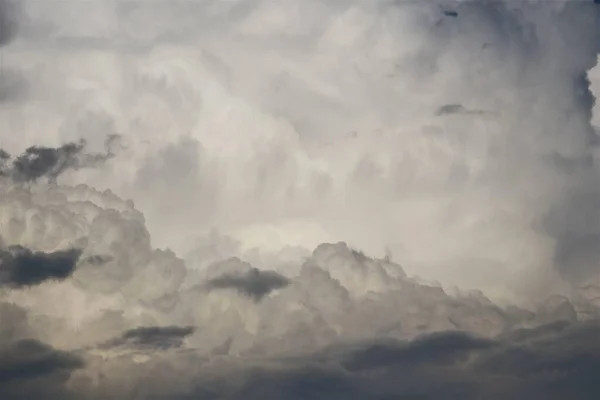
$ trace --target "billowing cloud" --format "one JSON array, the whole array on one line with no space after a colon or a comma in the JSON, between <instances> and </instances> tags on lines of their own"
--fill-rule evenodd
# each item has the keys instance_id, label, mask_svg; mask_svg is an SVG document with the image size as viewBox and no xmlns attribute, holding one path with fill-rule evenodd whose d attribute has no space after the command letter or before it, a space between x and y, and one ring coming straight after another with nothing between
<instances>
[{"instance_id":1,"label":"billowing cloud","mask_svg":"<svg viewBox=\"0 0 600 400\"><path fill-rule=\"evenodd\" d=\"M131 2L124 4L92 0L67 4L23 1L18 36L6 34L4 64L26 82L28 95L0 106L0 128L5 132L0 159L0 398L171 399L201 398L356 399L372 398L471 399L596 399L600 393L595 378L599 357L600 289L597 282L600 227L597 175L598 129L592 125L595 102L590 83L600 47L600 8L591 2L572 1L532 4L477 1L440 2L328 1L276 2L271 1ZM0 2L0 19L10 3Z\"/></svg>"}]
</instances>

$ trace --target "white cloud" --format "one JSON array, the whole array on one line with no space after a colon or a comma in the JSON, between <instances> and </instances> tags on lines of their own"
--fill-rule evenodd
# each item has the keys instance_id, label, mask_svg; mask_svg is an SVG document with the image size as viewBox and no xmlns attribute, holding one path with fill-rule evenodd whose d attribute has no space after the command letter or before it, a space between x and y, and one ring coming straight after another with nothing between
<instances>
[{"instance_id":1,"label":"white cloud","mask_svg":"<svg viewBox=\"0 0 600 400\"><path fill-rule=\"evenodd\" d=\"M599 310L595 298L600 225L595 217L600 203L594 157L591 93L583 77L597 63L599 11L593 5L454 2L455 15L445 15L443 2L207 1L99 1L46 2L22 0L18 34L2 48L4 62L0 101L1 148L18 155L31 145L55 146L85 138L93 151L100 151L108 134L123 135L115 157L94 169L62 172L57 184L18 185L6 178L0 184L0 233L3 246L16 245L47 252L74 247L84 250L72 278L59 282L46 282L26 290L0 288L0 299L24 307L29 331L22 326L10 343L30 336L88 360L85 368L69 358L68 368L77 369L67 387L88 392L103 372L109 377L101 395L127 398L155 374L178 375L164 393L184 392L199 373L234 371L245 379L237 364L253 365L257 357L281 357L359 341L412 338L424 333L458 329L489 337L555 320L595 319ZM197 328L185 336L185 346L159 350L97 347L141 326L166 335L188 325ZM64 354L37 346L60 362ZM533 311L497 306L513 303Z\"/></svg>"}]
</instances>

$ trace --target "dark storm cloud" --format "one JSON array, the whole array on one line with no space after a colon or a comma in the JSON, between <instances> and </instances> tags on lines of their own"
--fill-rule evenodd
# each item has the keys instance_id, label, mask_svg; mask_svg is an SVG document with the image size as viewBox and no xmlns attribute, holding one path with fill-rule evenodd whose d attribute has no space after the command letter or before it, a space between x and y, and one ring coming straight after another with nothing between
<instances>
[{"instance_id":1,"label":"dark storm cloud","mask_svg":"<svg viewBox=\"0 0 600 400\"><path fill-rule=\"evenodd\" d=\"M73 249L53 252L49 253L41 252L35 252L21 246L12 246L6 249L0 250L0 286L17 287L15 288L37 285L47 280L63 280L70 276L74 271L81 254L81 250Z\"/></svg>"},{"instance_id":2,"label":"dark storm cloud","mask_svg":"<svg viewBox=\"0 0 600 400\"><path fill-rule=\"evenodd\" d=\"M312 399L316 400L401 399L438 400L454 399L473 400L479 399L500 400L562 400L566 399L589 400L600 398L600 381L596 378L600 365L600 325L596 323L571 323L561 322L530 329L523 329L505 334L494 340L480 339L461 332L442 332L421 337L411 342L390 341L351 347L337 347L304 359L290 359L272 363L268 366L246 365L228 369L221 375L213 370L208 377L198 371L185 377L184 369L175 361L167 363L161 361L138 364L127 372L139 380L140 388L126 393L144 393L155 399L240 399L248 400L270 398L285 400ZM13 381L57 370L69 371L82 364L67 354L66 357L47 357L47 363L39 367L35 360L18 364L27 367L18 375L15 368L3 369ZM141 328L123 336L137 337L160 336L175 332L183 334L181 328ZM109 386L111 381L102 381L99 386L87 387L81 397L87 398L102 393L104 383ZM182 379L176 384L157 392L163 385L162 380ZM194 385L193 389L187 390L186 379ZM113 391L114 398L132 398L125 395L120 397Z\"/></svg>"},{"instance_id":3,"label":"dark storm cloud","mask_svg":"<svg viewBox=\"0 0 600 400\"><path fill-rule=\"evenodd\" d=\"M46 344L33 339L26 339L7 344L0 344L0 399L63 399L71 398L65 388L65 382L73 371L84 366L82 359L68 352L57 350Z\"/></svg>"},{"instance_id":4,"label":"dark storm cloud","mask_svg":"<svg viewBox=\"0 0 600 400\"><path fill-rule=\"evenodd\" d=\"M567 399L590 400L600 398L600 382L597 378L600 365L600 325L596 323L571 323L561 322L535 328L508 333L494 340L480 339L461 332L443 332L422 337L408 343L391 341L354 348L330 350L293 365L285 364L279 367L254 368L203 384L191 393L168 397L179 399L195 398L200 394L213 398L244 399L262 399L266 396L283 400L312 399L409 399L432 400L458 399L521 400L562 400Z\"/></svg>"},{"instance_id":5,"label":"dark storm cloud","mask_svg":"<svg viewBox=\"0 0 600 400\"><path fill-rule=\"evenodd\" d=\"M10 381L28 379L61 371L68 371L82 367L83 363L81 359L67 352L58 351L43 343L32 339L25 339L16 342L8 346L0 351L0 384Z\"/></svg>"},{"instance_id":6,"label":"dark storm cloud","mask_svg":"<svg viewBox=\"0 0 600 400\"><path fill-rule=\"evenodd\" d=\"M256 301L260 301L265 296L275 290L283 288L290 284L289 279L273 271L263 271L253 268L245 272L224 274L224 275L211 279L207 282L207 286L210 290L219 289L233 289L244 295L252 298Z\"/></svg>"},{"instance_id":7,"label":"dark storm cloud","mask_svg":"<svg viewBox=\"0 0 600 400\"><path fill-rule=\"evenodd\" d=\"M171 348L178 348L182 346L184 339L195 331L195 327L189 326L151 326L147 327L141 327L126 331L121 337L111 341L101 347L107 348L124 346L135 347L140 347L165 350Z\"/></svg>"},{"instance_id":8,"label":"dark storm cloud","mask_svg":"<svg viewBox=\"0 0 600 400\"><path fill-rule=\"evenodd\" d=\"M379 368L397 364L411 365L432 363L439 364L453 364L462 356L472 350L479 350L491 348L494 344L492 341L473 337L462 332L437 333L421 337L407 344L380 345L374 345L355 352L350 359L343 363L345 368L351 371L367 370L373 368Z\"/></svg>"},{"instance_id":9,"label":"dark storm cloud","mask_svg":"<svg viewBox=\"0 0 600 400\"><path fill-rule=\"evenodd\" d=\"M59 399L63 400L72 398L71 394L66 390L65 383L73 371L84 366L83 360L73 353L58 350L36 339L35 329L31 326L29 314L27 310L17 305L6 302L0 302L0 399Z\"/></svg>"},{"instance_id":10,"label":"dark storm cloud","mask_svg":"<svg viewBox=\"0 0 600 400\"><path fill-rule=\"evenodd\" d=\"M34 182L41 178L46 178L52 182L56 181L57 177L68 170L74 170L95 167L105 162L114 156L113 150L119 139L119 135L109 135L105 143L105 153L85 153L86 142L82 140L77 143L68 143L55 148L51 147L37 146L32 146L26 149L24 153L16 157L10 162L11 157L7 152L2 150L0 154L0 175L10 177L16 182Z\"/></svg>"}]
</instances>

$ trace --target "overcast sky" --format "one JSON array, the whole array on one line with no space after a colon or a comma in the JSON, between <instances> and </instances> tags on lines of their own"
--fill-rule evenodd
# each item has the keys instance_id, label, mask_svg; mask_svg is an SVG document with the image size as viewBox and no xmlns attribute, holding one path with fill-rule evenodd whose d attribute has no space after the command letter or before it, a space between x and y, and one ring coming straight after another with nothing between
<instances>
[{"instance_id":1,"label":"overcast sky","mask_svg":"<svg viewBox=\"0 0 600 400\"><path fill-rule=\"evenodd\" d=\"M599 399L600 386L594 372L600 368L600 195L598 156L600 113L593 93L600 91L600 7L591 1L177 0L0 0L0 397L10 399L544 399Z\"/></svg>"}]
</instances>

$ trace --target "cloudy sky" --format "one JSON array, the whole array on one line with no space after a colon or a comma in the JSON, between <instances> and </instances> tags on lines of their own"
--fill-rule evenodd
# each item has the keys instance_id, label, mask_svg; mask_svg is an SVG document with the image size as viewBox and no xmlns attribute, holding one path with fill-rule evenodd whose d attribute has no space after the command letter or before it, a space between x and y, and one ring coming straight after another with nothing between
<instances>
[{"instance_id":1,"label":"cloudy sky","mask_svg":"<svg viewBox=\"0 0 600 400\"><path fill-rule=\"evenodd\" d=\"M600 106L595 105L595 92L600 94L600 7L591 0L455 0L0 0L0 398L5 399L462 399L600 399L600 189Z\"/></svg>"}]
</instances>

